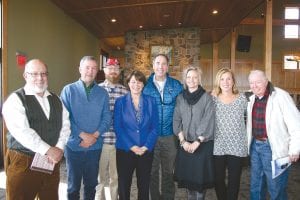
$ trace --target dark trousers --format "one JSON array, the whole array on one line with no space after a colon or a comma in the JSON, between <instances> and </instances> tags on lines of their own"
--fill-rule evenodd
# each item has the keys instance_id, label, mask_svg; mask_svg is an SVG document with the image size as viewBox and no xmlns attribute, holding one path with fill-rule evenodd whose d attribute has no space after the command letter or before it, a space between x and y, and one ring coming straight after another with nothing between
<instances>
[{"instance_id":1,"label":"dark trousers","mask_svg":"<svg viewBox=\"0 0 300 200\"><path fill-rule=\"evenodd\" d=\"M223 156L214 156L215 168L215 188L218 200L237 200L238 198L239 189L240 185L240 180L242 169L242 165L244 157L240 157L229 155L225 155ZM228 171L228 178L227 187L225 183L226 174L226 168Z\"/></svg>"},{"instance_id":2,"label":"dark trousers","mask_svg":"<svg viewBox=\"0 0 300 200\"><path fill-rule=\"evenodd\" d=\"M175 160L177 152L177 139L173 134L169 136L158 137L154 150L154 157L152 166L151 177L150 188L151 200L157 200L161 199L166 200L175 200L175 185L173 177L173 173ZM161 173L161 178L160 176Z\"/></svg>"},{"instance_id":3,"label":"dark trousers","mask_svg":"<svg viewBox=\"0 0 300 200\"><path fill-rule=\"evenodd\" d=\"M52 174L45 173L31 170L30 167L33 157L13 150L8 149L7 152L5 161L6 167L6 173L7 177L6 184L6 199L11 200L32 200L36 198L43 200L59 200L58 196L59 176L59 164L56 164L55 168Z\"/></svg>"},{"instance_id":4,"label":"dark trousers","mask_svg":"<svg viewBox=\"0 0 300 200\"><path fill-rule=\"evenodd\" d=\"M118 148L116 153L117 161L118 180L119 190L119 200L130 200L130 191L132 182L132 178L134 170L136 169L137 184L138 192L138 200L149 200L149 191L150 177L153 158L153 152L145 152L145 154L141 156L136 155L131 151L127 152L119 149Z\"/></svg>"},{"instance_id":5,"label":"dark trousers","mask_svg":"<svg viewBox=\"0 0 300 200\"><path fill-rule=\"evenodd\" d=\"M99 161L101 153L101 150L77 151L73 151L68 147L66 147L65 150L66 163L68 175L68 187L67 191L69 200L80 200L80 194L81 182L83 181L84 190L84 194L83 196L84 200L95 200L96 187L98 183Z\"/></svg>"}]
</instances>

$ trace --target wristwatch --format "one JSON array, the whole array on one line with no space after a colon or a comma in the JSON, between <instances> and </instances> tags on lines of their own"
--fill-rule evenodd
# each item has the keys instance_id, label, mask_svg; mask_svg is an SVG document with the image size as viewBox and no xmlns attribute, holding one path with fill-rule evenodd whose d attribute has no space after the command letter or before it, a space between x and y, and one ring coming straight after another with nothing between
<instances>
[{"instance_id":1,"label":"wristwatch","mask_svg":"<svg viewBox=\"0 0 300 200\"><path fill-rule=\"evenodd\" d=\"M200 138L197 138L196 142L197 141L198 141L200 145L201 143L202 142Z\"/></svg>"}]
</instances>

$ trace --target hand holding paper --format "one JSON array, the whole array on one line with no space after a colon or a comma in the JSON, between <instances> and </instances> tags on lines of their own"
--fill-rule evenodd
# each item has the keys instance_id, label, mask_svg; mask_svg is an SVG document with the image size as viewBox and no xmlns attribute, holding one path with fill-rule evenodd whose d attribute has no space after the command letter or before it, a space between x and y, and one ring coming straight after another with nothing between
<instances>
[{"instance_id":1,"label":"hand holding paper","mask_svg":"<svg viewBox=\"0 0 300 200\"><path fill-rule=\"evenodd\" d=\"M286 157L282 158L281 158L274 160L271 161L272 171L272 178L274 179L281 174L286 170L288 169L291 164L289 156Z\"/></svg>"}]
</instances>

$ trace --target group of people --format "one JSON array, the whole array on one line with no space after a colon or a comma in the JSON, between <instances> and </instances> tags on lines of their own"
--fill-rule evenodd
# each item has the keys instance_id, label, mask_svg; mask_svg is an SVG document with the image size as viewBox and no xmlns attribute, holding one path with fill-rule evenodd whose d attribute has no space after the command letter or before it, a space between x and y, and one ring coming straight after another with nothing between
<instances>
[{"instance_id":1,"label":"group of people","mask_svg":"<svg viewBox=\"0 0 300 200\"><path fill-rule=\"evenodd\" d=\"M299 160L300 146L300 114L289 94L281 89L274 87L268 80L263 71L257 70L251 71L249 77L250 93L245 94L238 91L234 74L229 68L223 68L218 71L213 92L208 92L201 86L202 72L198 67L189 66L184 70L182 83L168 75L169 61L167 55L159 54L153 60L153 72L147 80L142 72L134 70L129 73L125 81L126 87L119 83L120 67L118 60L109 57L104 68L105 81L98 85L95 81L98 70L96 58L84 55L79 64L80 79L64 87L59 97L48 91L48 66L39 59L33 59L26 63L24 72L25 86L12 93L3 105L3 115L8 131L7 136L8 148L5 160L7 178L6 199L58 199L59 165L63 155L66 160L68 183L67 195L70 200L80 199L80 188L83 183L83 199L88 200L95 199L99 177L99 188L97 192L100 199L105 199L104 187L109 186L112 200L129 200L133 173L136 172L139 200L171 200L175 199L175 180L180 188L187 188L187 200L203 200L207 189L215 187L218 200L233 200L238 199L240 180L244 158L250 154L251 166L251 177L250 198L254 200L266 199L267 191L272 200L287 200L286 190L289 170L286 170L276 178L272 178L272 170L271 161L287 157L291 163ZM31 163L36 154L44 155L48 162L54 163L55 167L51 174L38 171L31 170ZM226 171L228 171L228 181L226 181Z\"/></svg>"}]
</instances>

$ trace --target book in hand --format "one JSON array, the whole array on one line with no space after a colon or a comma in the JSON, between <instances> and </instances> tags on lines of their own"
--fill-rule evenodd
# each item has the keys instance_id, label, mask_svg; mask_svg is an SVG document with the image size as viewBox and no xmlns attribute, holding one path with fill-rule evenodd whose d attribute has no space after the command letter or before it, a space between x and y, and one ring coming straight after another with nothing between
<instances>
[{"instance_id":1,"label":"book in hand","mask_svg":"<svg viewBox=\"0 0 300 200\"><path fill-rule=\"evenodd\" d=\"M34 171L37 171L45 173L52 174L53 171L55 166L55 163L51 162L46 155L42 155L38 153L35 153L35 155L31 164L30 169Z\"/></svg>"},{"instance_id":2,"label":"book in hand","mask_svg":"<svg viewBox=\"0 0 300 200\"><path fill-rule=\"evenodd\" d=\"M289 161L289 156L286 157L282 158L281 158L274 160L271 161L272 171L272 178L275 179L277 177L281 174L288 169L291 164L290 159Z\"/></svg>"}]
</instances>

